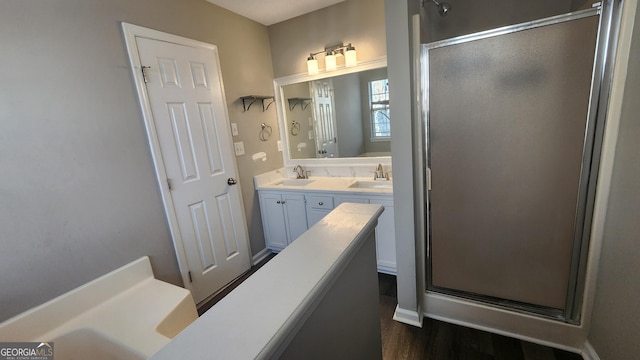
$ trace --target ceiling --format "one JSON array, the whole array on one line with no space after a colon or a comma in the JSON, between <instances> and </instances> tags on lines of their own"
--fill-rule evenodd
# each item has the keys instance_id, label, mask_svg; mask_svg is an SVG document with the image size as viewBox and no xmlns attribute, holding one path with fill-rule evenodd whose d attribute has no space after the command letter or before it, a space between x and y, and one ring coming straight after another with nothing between
<instances>
[{"instance_id":1,"label":"ceiling","mask_svg":"<svg viewBox=\"0 0 640 360\"><path fill-rule=\"evenodd\" d=\"M207 1L260 23L267 26L304 14L344 1L346 0L207 0Z\"/></svg>"}]
</instances>

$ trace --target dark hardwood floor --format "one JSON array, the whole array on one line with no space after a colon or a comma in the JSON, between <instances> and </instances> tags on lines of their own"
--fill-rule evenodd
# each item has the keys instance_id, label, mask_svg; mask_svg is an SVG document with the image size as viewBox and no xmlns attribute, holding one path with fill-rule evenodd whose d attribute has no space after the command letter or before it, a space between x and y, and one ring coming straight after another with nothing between
<instances>
[{"instance_id":1,"label":"dark hardwood floor","mask_svg":"<svg viewBox=\"0 0 640 360\"><path fill-rule=\"evenodd\" d=\"M582 357L576 354L507 337L431 319L425 319L422 329L397 322L392 319L397 303L397 289L395 276L378 273L380 297L380 315L382 338L383 360L519 360L582 360ZM200 316L268 261L276 255L271 255L230 284L197 309Z\"/></svg>"},{"instance_id":2,"label":"dark hardwood floor","mask_svg":"<svg viewBox=\"0 0 640 360\"><path fill-rule=\"evenodd\" d=\"M392 318L397 304L396 277L379 273L380 303L380 314L382 334L383 360L405 359L436 360L566 360L583 360L580 355L503 336L431 319L424 319L423 327L419 328L394 321Z\"/></svg>"}]
</instances>

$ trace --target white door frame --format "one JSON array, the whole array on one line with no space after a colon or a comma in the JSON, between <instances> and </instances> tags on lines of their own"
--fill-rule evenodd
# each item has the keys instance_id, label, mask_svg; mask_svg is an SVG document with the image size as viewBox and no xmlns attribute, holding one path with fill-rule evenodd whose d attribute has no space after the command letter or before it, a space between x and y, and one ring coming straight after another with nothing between
<instances>
[{"instance_id":1,"label":"white door frame","mask_svg":"<svg viewBox=\"0 0 640 360\"><path fill-rule=\"evenodd\" d=\"M183 283L185 288L192 290L191 282L189 278L189 267L182 237L179 230L178 222L171 194L167 182L168 178L164 164L146 87L142 74L142 66L139 55L136 39L137 37L168 42L185 46L210 49L218 54L217 46L191 39L123 22L122 27L133 76L140 106L146 129L157 178L158 186L160 190L171 235ZM246 215L242 199L240 199L241 214L245 225L243 230L248 233L246 226ZM227 120L229 118L226 99L222 90L224 110ZM247 249L251 250L249 236L245 236L247 243ZM232 138L229 126L225 126L230 139ZM232 165L239 177L236 161ZM218 61L217 70L221 75L220 65ZM220 86L224 89L221 76ZM242 194L240 187L237 191ZM240 186L239 182L236 186Z\"/></svg>"}]
</instances>

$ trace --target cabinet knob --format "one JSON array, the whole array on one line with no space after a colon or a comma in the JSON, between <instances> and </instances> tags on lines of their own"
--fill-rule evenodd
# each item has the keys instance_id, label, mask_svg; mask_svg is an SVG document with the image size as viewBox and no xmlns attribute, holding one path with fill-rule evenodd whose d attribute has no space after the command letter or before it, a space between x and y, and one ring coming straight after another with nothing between
<instances>
[{"instance_id":1,"label":"cabinet knob","mask_svg":"<svg viewBox=\"0 0 640 360\"><path fill-rule=\"evenodd\" d=\"M281 204L281 200L280 202L278 199L277 204Z\"/></svg>"},{"instance_id":2,"label":"cabinet knob","mask_svg":"<svg viewBox=\"0 0 640 360\"><path fill-rule=\"evenodd\" d=\"M285 201L283 201L280 203L285 204Z\"/></svg>"},{"instance_id":3,"label":"cabinet knob","mask_svg":"<svg viewBox=\"0 0 640 360\"><path fill-rule=\"evenodd\" d=\"M321 206L323 205L323 202L321 202L317 203Z\"/></svg>"}]
</instances>

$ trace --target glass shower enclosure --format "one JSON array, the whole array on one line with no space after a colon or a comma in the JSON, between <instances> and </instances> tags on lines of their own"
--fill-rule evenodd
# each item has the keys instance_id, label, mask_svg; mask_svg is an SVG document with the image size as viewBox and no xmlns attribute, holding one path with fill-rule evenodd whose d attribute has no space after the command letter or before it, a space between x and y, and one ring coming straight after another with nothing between
<instances>
[{"instance_id":1,"label":"glass shower enclosure","mask_svg":"<svg viewBox=\"0 0 640 360\"><path fill-rule=\"evenodd\" d=\"M423 45L421 58L424 120L427 209L427 290L571 323L579 323L583 281L604 116L603 104L604 62L611 12L607 7L598 6L591 9Z\"/></svg>"}]
</instances>

